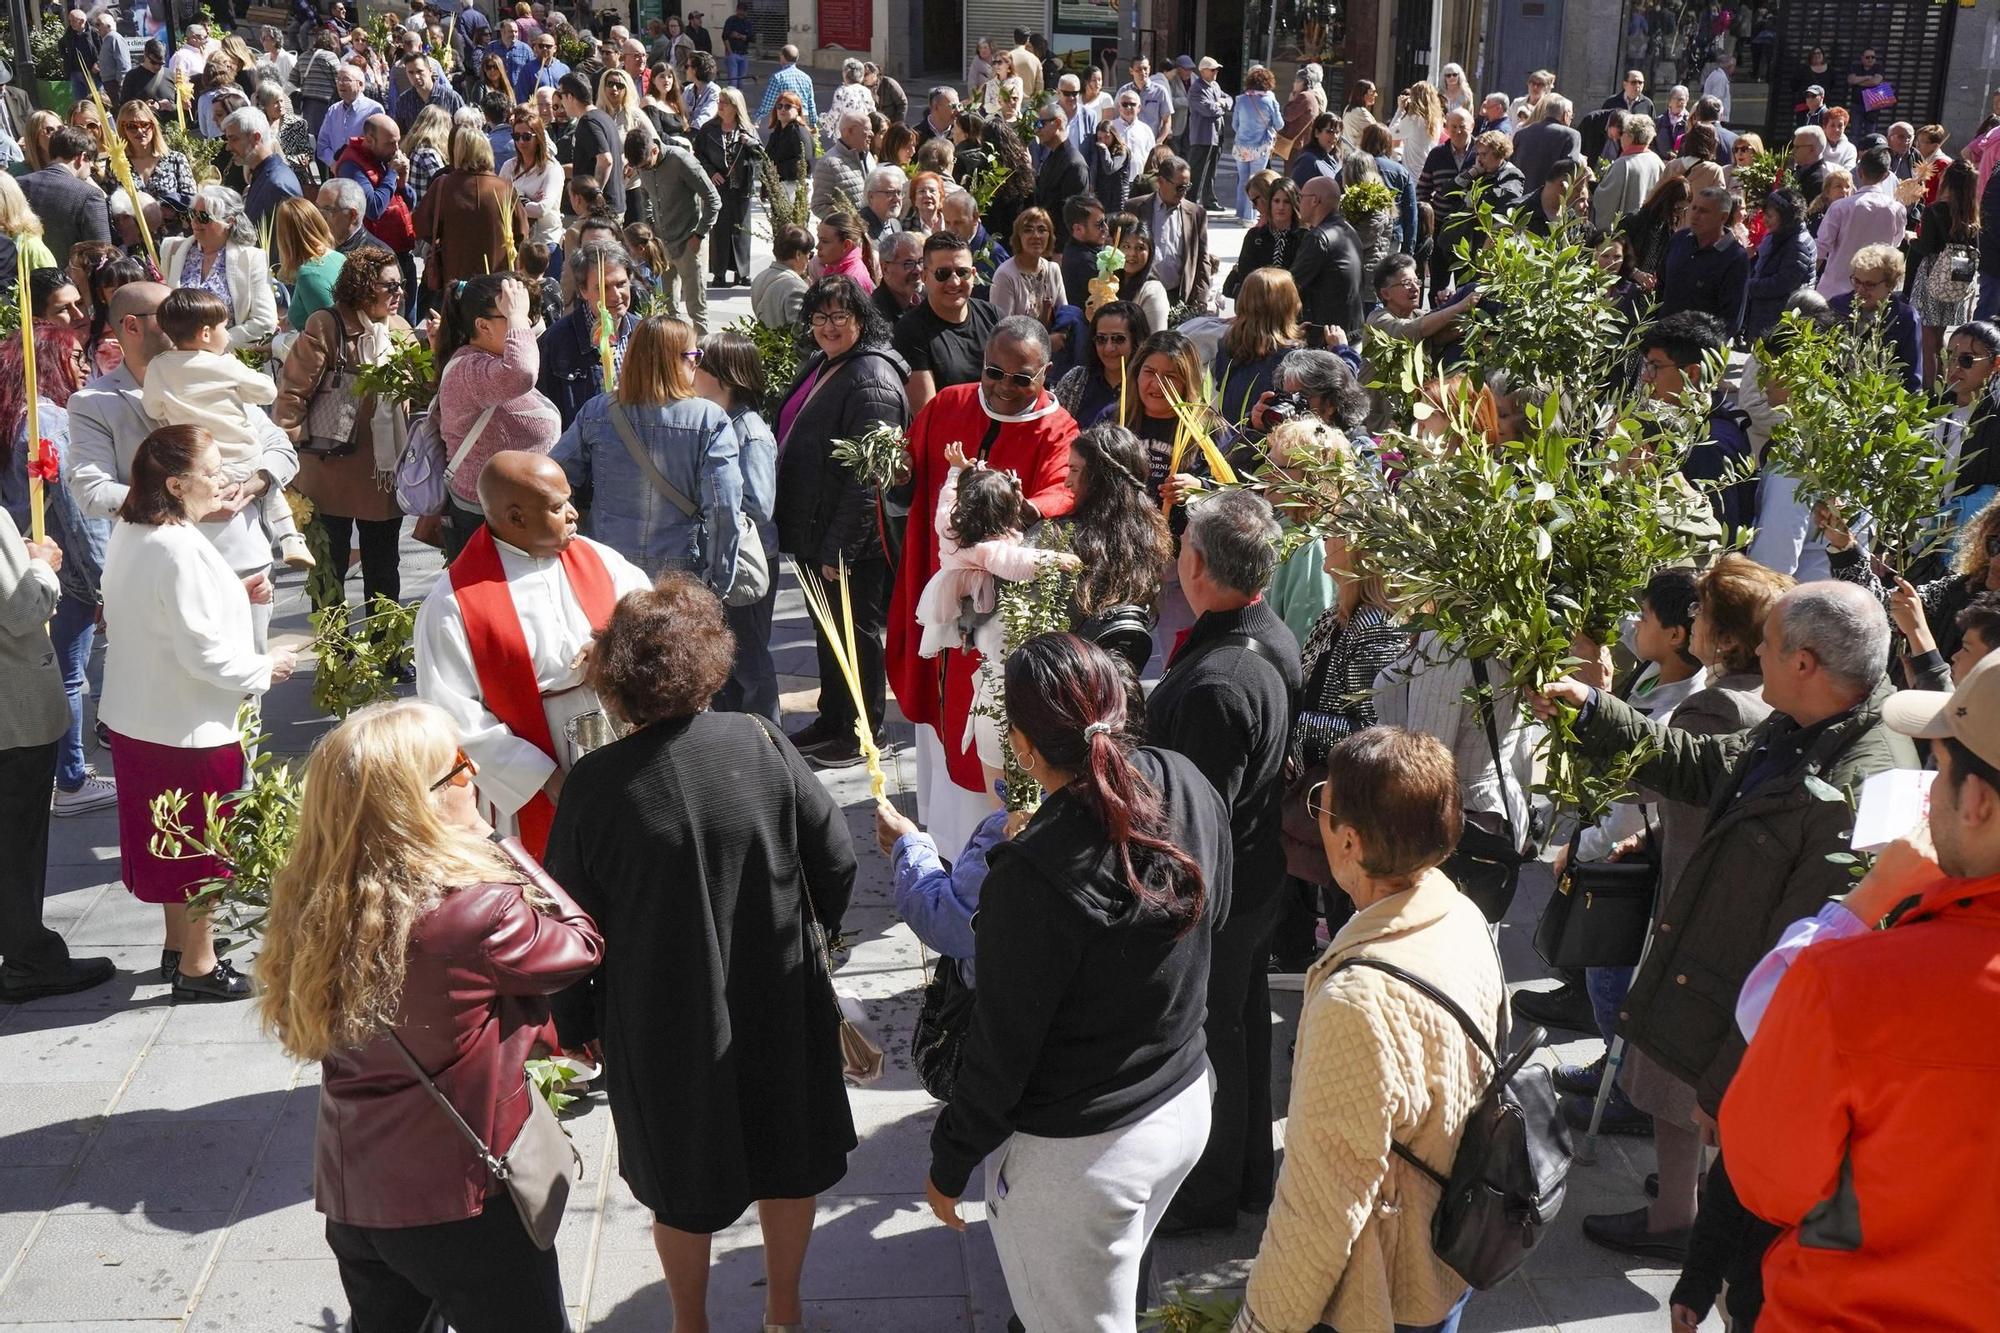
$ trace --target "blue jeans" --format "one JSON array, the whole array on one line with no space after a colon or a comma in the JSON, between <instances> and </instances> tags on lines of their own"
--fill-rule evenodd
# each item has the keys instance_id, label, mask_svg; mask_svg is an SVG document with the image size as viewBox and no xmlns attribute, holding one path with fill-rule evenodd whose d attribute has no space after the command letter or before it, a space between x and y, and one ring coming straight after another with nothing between
<instances>
[{"instance_id":1,"label":"blue jeans","mask_svg":"<svg viewBox=\"0 0 2000 1333\"><path fill-rule=\"evenodd\" d=\"M780 721L778 680L769 642L779 579L774 566L771 585L764 597L749 605L724 608L726 620L735 637L736 651L731 675L718 692L712 705L718 710L758 714L774 722ZM766 553L776 554L775 542L766 542Z\"/></svg>"},{"instance_id":2,"label":"blue jeans","mask_svg":"<svg viewBox=\"0 0 2000 1333\"><path fill-rule=\"evenodd\" d=\"M728 86L739 87L748 73L749 61L748 55L725 52L722 59L723 81Z\"/></svg>"},{"instance_id":3,"label":"blue jeans","mask_svg":"<svg viewBox=\"0 0 2000 1333\"><path fill-rule=\"evenodd\" d=\"M1248 180L1264 168L1269 159L1268 150L1258 156L1246 161L1232 151L1236 166L1236 212L1239 220L1250 221L1257 215L1247 193Z\"/></svg>"},{"instance_id":4,"label":"blue jeans","mask_svg":"<svg viewBox=\"0 0 2000 1333\"><path fill-rule=\"evenodd\" d=\"M1402 1324L1395 1324L1395 1333L1456 1333L1462 1316L1471 1294L1469 1289L1459 1300L1445 1319L1434 1324L1422 1326Z\"/></svg>"},{"instance_id":5,"label":"blue jeans","mask_svg":"<svg viewBox=\"0 0 2000 1333\"><path fill-rule=\"evenodd\" d=\"M62 790L75 791L83 785L86 774L83 741L83 712L82 701L86 670L94 644L96 608L66 593L61 597L49 628L71 714L69 726L57 745L56 785Z\"/></svg>"}]
</instances>

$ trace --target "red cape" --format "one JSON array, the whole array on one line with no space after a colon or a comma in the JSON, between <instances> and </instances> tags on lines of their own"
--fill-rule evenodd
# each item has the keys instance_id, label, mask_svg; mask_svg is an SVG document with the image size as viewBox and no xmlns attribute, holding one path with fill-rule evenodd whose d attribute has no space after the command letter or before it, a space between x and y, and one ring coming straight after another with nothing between
<instances>
[{"instance_id":1,"label":"red cape","mask_svg":"<svg viewBox=\"0 0 2000 1333\"><path fill-rule=\"evenodd\" d=\"M974 650L954 650L929 660L917 656L922 634L914 615L922 591L939 566L933 507L949 470L944 448L956 440L973 456L993 424L978 401L978 383L944 388L920 410L908 431L914 494L889 612L886 651L887 678L905 715L914 723L930 724L939 732L954 782L971 791L986 790L977 753L961 744L972 695L972 675L979 658ZM1033 421L1003 423L985 461L992 467L1013 470L1020 476L1024 495L1046 519L1068 514L1076 503L1067 485L1068 452L1079 427L1066 411L1060 408Z\"/></svg>"}]
</instances>

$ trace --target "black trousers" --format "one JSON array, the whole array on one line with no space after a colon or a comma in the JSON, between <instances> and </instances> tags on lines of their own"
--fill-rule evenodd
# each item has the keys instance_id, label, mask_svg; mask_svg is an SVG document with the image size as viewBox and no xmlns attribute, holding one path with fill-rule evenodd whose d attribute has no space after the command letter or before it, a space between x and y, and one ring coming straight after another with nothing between
<instances>
[{"instance_id":1,"label":"black trousers","mask_svg":"<svg viewBox=\"0 0 2000 1333\"><path fill-rule=\"evenodd\" d=\"M1779 1229L1751 1212L1741 1203L1728 1176L1726 1150L1711 1165L1703 1180L1698 1210L1681 1276L1670 1296L1671 1302L1688 1306L1704 1317L1713 1307L1725 1282L1728 1286L1728 1311L1733 1328L1743 1333L1754 1331L1765 1298L1761 1264L1765 1253L1779 1234Z\"/></svg>"},{"instance_id":2,"label":"black trousers","mask_svg":"<svg viewBox=\"0 0 2000 1333\"><path fill-rule=\"evenodd\" d=\"M1191 171L1190 188L1185 197L1194 201L1204 208L1215 208L1214 180L1219 152L1219 144L1189 144L1187 156Z\"/></svg>"},{"instance_id":3,"label":"black trousers","mask_svg":"<svg viewBox=\"0 0 2000 1333\"><path fill-rule=\"evenodd\" d=\"M448 496L444 512L443 550L447 566L455 560L473 535L484 523L483 514L475 509L468 509L454 496Z\"/></svg>"},{"instance_id":4,"label":"black trousers","mask_svg":"<svg viewBox=\"0 0 2000 1333\"><path fill-rule=\"evenodd\" d=\"M867 559L847 567L859 671L871 734L881 729L886 701L884 641L889 593L889 566L884 559ZM840 668L825 636L815 623L820 688L819 717L843 737L850 732L856 719L854 704ZM834 582L823 580L831 613L838 627L841 612L838 588Z\"/></svg>"},{"instance_id":5,"label":"black trousers","mask_svg":"<svg viewBox=\"0 0 2000 1333\"><path fill-rule=\"evenodd\" d=\"M10 975L24 976L58 969L69 957L62 937L42 923L51 802L56 766L56 741L38 746L0 749L0 828L8 831L8 853L0 856L0 961Z\"/></svg>"},{"instance_id":6,"label":"black trousers","mask_svg":"<svg viewBox=\"0 0 2000 1333\"><path fill-rule=\"evenodd\" d=\"M721 205L709 238L708 264L711 285L720 285L725 276L732 276L739 282L748 282L754 275L751 268L751 237L746 225L749 206L749 189L725 189L720 191Z\"/></svg>"},{"instance_id":7,"label":"black trousers","mask_svg":"<svg viewBox=\"0 0 2000 1333\"><path fill-rule=\"evenodd\" d=\"M1178 1220L1203 1225L1234 1226L1237 1210L1262 1211L1272 1200L1276 1163L1271 1138L1271 1013L1266 965L1270 938L1289 897L1281 882L1247 887L1251 892L1239 897L1213 943L1205 1029L1207 1051L1216 1079L1210 1135L1202 1157L1180 1188L1171 1207Z\"/></svg>"},{"instance_id":8,"label":"black trousers","mask_svg":"<svg viewBox=\"0 0 2000 1333\"><path fill-rule=\"evenodd\" d=\"M351 1310L350 1333L441 1333L447 1325L453 1333L567 1333L568 1325L555 1250L540 1251L527 1236L510 1198L503 1192L489 1198L481 1215L458 1222L406 1228L362 1228L328 1220L325 1230Z\"/></svg>"},{"instance_id":9,"label":"black trousers","mask_svg":"<svg viewBox=\"0 0 2000 1333\"><path fill-rule=\"evenodd\" d=\"M399 547L402 519L362 520L328 514L322 511L320 517L327 536L330 560L336 572L344 581L353 544L355 529L359 529L364 607L370 607L377 594L398 601L401 592Z\"/></svg>"}]
</instances>

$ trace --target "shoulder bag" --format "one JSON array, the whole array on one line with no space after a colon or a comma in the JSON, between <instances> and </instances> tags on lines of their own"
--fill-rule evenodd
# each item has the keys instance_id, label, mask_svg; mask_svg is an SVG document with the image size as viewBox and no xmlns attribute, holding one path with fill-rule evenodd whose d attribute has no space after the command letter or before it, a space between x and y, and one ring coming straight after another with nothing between
<instances>
[{"instance_id":1,"label":"shoulder bag","mask_svg":"<svg viewBox=\"0 0 2000 1333\"><path fill-rule=\"evenodd\" d=\"M1573 1148L1548 1065L1531 1060L1548 1035L1541 1027L1532 1029L1518 1051L1503 1063L1484 1034L1459 1005L1433 984L1385 960L1365 957L1347 959L1334 970L1363 966L1385 973L1422 992L1449 1012L1495 1072L1462 1126L1459 1144L1447 1174L1437 1171L1400 1141L1392 1141L1392 1151L1442 1190L1432 1221L1432 1246L1437 1256L1471 1286L1483 1290L1494 1288L1520 1268L1562 1208Z\"/></svg>"},{"instance_id":2,"label":"shoulder bag","mask_svg":"<svg viewBox=\"0 0 2000 1333\"><path fill-rule=\"evenodd\" d=\"M747 512L739 507L736 513L736 526L739 544L734 578L727 590L718 590L724 605L730 607L751 605L762 599L771 586L767 557L755 524ZM704 517L694 503L668 481L639 440L622 404L610 399L608 403L610 419L627 452L656 491L690 519L700 524Z\"/></svg>"},{"instance_id":3,"label":"shoulder bag","mask_svg":"<svg viewBox=\"0 0 2000 1333\"><path fill-rule=\"evenodd\" d=\"M911 1056L923 1088L941 1102L951 1101L975 1007L976 991L965 983L957 959L940 953L926 985L911 1040Z\"/></svg>"},{"instance_id":4,"label":"shoulder bag","mask_svg":"<svg viewBox=\"0 0 2000 1333\"><path fill-rule=\"evenodd\" d=\"M1660 864L1651 856L1579 863L1574 859L1581 830L1571 839L1569 860L1538 922L1533 941L1536 952L1553 968L1628 967L1638 964L1646 940L1659 883Z\"/></svg>"},{"instance_id":5,"label":"shoulder bag","mask_svg":"<svg viewBox=\"0 0 2000 1333\"><path fill-rule=\"evenodd\" d=\"M1506 799L1508 776L1498 737L1491 684L1484 660L1474 658L1470 663L1477 687L1477 706L1489 743L1503 802L1499 812L1465 810L1460 842L1441 868L1480 909L1488 921L1495 924L1503 920L1517 890L1520 867L1525 859L1520 836L1513 823Z\"/></svg>"},{"instance_id":6,"label":"shoulder bag","mask_svg":"<svg viewBox=\"0 0 2000 1333\"><path fill-rule=\"evenodd\" d=\"M356 452L363 394L358 389L359 373L347 364L345 353L347 333L336 311L329 311L334 333L329 359L307 404L303 439L298 447L300 453L327 460Z\"/></svg>"}]
</instances>

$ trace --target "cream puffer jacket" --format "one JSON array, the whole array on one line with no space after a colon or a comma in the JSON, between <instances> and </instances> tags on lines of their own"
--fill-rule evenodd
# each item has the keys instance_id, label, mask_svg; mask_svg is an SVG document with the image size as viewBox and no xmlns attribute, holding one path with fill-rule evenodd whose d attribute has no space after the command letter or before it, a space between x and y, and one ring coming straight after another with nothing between
<instances>
[{"instance_id":1,"label":"cream puffer jacket","mask_svg":"<svg viewBox=\"0 0 2000 1333\"><path fill-rule=\"evenodd\" d=\"M1390 1151L1398 1141L1442 1174L1450 1171L1463 1126L1492 1073L1455 1018L1408 984L1368 967L1334 971L1347 958L1371 957L1394 963L1445 991L1493 1038L1505 1003L1504 981L1483 917L1442 872L1433 869L1413 889L1377 902L1353 916L1308 975L1293 1068L1284 1163L1235 1333L1305 1333L1321 1322L1347 1333L1390 1333L1395 1323L1426 1325L1443 1319L1467 1288L1433 1253L1429 1235L1440 1188Z\"/></svg>"}]
</instances>

